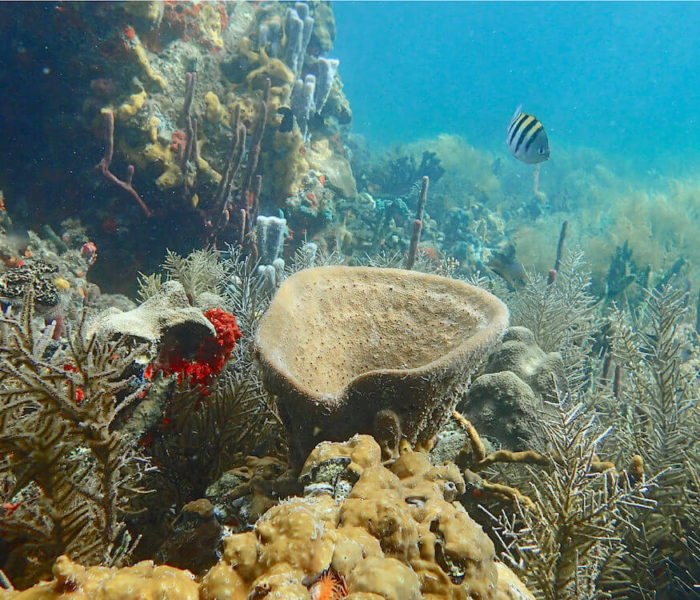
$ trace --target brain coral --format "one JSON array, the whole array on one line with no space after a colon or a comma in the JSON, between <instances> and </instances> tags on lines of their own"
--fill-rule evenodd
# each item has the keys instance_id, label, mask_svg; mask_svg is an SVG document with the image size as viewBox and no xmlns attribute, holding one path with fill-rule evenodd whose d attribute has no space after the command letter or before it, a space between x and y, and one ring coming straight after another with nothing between
<instances>
[{"instance_id":1,"label":"brain coral","mask_svg":"<svg viewBox=\"0 0 700 600\"><path fill-rule=\"evenodd\" d=\"M461 281L406 270L334 266L303 270L287 279L279 289L261 323L256 342L268 389L277 395L282 416L289 431L293 455L300 462L316 443L323 440L343 440L355 433L375 433L375 416L381 411L395 413L401 434L412 444L425 443L435 435L453 407L446 397L459 386L464 384L479 362L499 340L507 324L508 312L504 304L487 292Z\"/></svg>"}]
</instances>

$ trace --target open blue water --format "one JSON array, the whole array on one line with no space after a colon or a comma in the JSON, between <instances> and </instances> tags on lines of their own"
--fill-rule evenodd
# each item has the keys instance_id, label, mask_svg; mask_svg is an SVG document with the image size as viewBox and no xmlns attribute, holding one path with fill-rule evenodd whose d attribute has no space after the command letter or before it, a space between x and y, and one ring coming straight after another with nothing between
<instances>
[{"instance_id":1,"label":"open blue water","mask_svg":"<svg viewBox=\"0 0 700 600\"><path fill-rule=\"evenodd\" d=\"M624 157L643 173L665 166L686 173L700 164L700 42L700 4L659 2L632 3L454 2L336 2L333 7L338 28L334 54L341 60L341 73L354 115L353 131L364 135L375 149L447 132L463 135L474 147L505 150L504 131L518 103L541 119L549 133L553 159L560 148L593 147L612 157Z\"/></svg>"}]
</instances>

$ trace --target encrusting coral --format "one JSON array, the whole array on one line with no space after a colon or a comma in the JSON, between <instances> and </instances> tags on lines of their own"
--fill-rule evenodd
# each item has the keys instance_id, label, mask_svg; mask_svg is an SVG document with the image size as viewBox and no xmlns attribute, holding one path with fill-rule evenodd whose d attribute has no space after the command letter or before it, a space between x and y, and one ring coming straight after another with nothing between
<instances>
[{"instance_id":1,"label":"encrusting coral","mask_svg":"<svg viewBox=\"0 0 700 600\"><path fill-rule=\"evenodd\" d=\"M0 591L1 600L48 600L52 598L64 598L68 595L77 600L100 598L104 600L117 600L136 597L151 600L198 600L198 586L189 572L166 566L157 566L151 561L143 561L131 567L119 568L98 566L87 568L70 560L67 556L63 555L56 560L52 570L54 581L41 583L23 592L8 590Z\"/></svg>"},{"instance_id":2,"label":"encrusting coral","mask_svg":"<svg viewBox=\"0 0 700 600\"><path fill-rule=\"evenodd\" d=\"M373 433L375 415L383 409L396 413L402 435L412 444L427 444L449 416L455 402L444 399L465 381L500 338L507 324L508 310L498 299L485 291L457 280L405 270L337 266L307 269L290 277L281 285L261 322L256 341L266 385L278 398L281 414L289 431L293 457L299 462L319 440L341 440L357 432Z\"/></svg>"},{"instance_id":3,"label":"encrusting coral","mask_svg":"<svg viewBox=\"0 0 700 600\"><path fill-rule=\"evenodd\" d=\"M312 600L320 576L330 573L347 599L404 600L474 600L529 599L533 598L514 574L496 560L493 544L455 499L464 491L464 483L455 465L432 466L425 454L407 451L389 469L381 465L381 449L371 437L359 435L344 443L323 443L309 457L303 473L330 474L324 465L340 464L335 476L345 467L352 470L350 491L343 500L326 493L290 498L268 510L250 531L226 537L222 559L196 584L189 573L168 567L155 567L149 560L119 571L98 566L87 570L61 556L54 567L55 580L20 593L12 591L0 592L0 598L21 600L58 598L68 590L78 598L89 597L99 589L101 599L122 598L126 588L133 597L169 599L231 600L289 598Z\"/></svg>"},{"instance_id":4,"label":"encrusting coral","mask_svg":"<svg viewBox=\"0 0 700 600\"><path fill-rule=\"evenodd\" d=\"M490 356L486 365L474 379L465 395L456 406L472 423L482 436L497 440L504 447L514 451L530 447L529 442L538 426L533 417L541 403L539 399L556 399L558 391L566 391L568 387L561 355L557 352L544 353L536 343L532 332L527 327L508 327L504 334L502 343Z\"/></svg>"}]
</instances>

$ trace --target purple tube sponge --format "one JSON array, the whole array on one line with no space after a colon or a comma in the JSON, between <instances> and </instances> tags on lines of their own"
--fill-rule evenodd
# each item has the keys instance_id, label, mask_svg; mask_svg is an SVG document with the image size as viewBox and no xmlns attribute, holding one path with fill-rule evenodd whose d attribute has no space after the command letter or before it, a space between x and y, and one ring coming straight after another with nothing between
<instances>
[{"instance_id":1,"label":"purple tube sponge","mask_svg":"<svg viewBox=\"0 0 700 600\"><path fill-rule=\"evenodd\" d=\"M284 62L295 74L299 75L303 66L305 53L313 30L314 20L309 13L309 6L305 3L297 2L294 8L288 8L286 15L285 22L286 45L284 51Z\"/></svg>"},{"instance_id":2,"label":"purple tube sponge","mask_svg":"<svg viewBox=\"0 0 700 600\"><path fill-rule=\"evenodd\" d=\"M271 265L278 257L282 249L286 227L286 219L272 216L261 216L257 217L256 225L258 246L260 254L260 261L262 265Z\"/></svg>"},{"instance_id":3,"label":"purple tube sponge","mask_svg":"<svg viewBox=\"0 0 700 600\"><path fill-rule=\"evenodd\" d=\"M309 118L315 107L314 101L314 97L316 85L316 79L314 75L308 74L304 81L298 78L293 87L290 104L293 113L301 130L303 138L307 140Z\"/></svg>"},{"instance_id":4,"label":"purple tube sponge","mask_svg":"<svg viewBox=\"0 0 700 600\"><path fill-rule=\"evenodd\" d=\"M285 26L286 44L284 50L284 62L294 73L298 73L298 65L302 52L303 28L304 24L302 20L294 9L288 8L286 13Z\"/></svg>"},{"instance_id":5,"label":"purple tube sponge","mask_svg":"<svg viewBox=\"0 0 700 600\"><path fill-rule=\"evenodd\" d=\"M281 19L274 17L264 22L260 23L258 31L258 49L265 49L269 57L278 58L281 54L282 40L283 36Z\"/></svg>"}]
</instances>

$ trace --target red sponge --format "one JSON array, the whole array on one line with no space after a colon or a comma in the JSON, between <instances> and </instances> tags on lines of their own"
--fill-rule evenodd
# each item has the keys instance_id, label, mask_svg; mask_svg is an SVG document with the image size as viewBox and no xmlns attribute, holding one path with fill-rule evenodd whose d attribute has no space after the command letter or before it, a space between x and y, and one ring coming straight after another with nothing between
<instances>
[{"instance_id":1,"label":"red sponge","mask_svg":"<svg viewBox=\"0 0 700 600\"><path fill-rule=\"evenodd\" d=\"M144 376L149 378L160 370L166 374L178 373L178 381L182 381L183 374L188 377L192 385L200 384L204 386L209 382L210 378L220 372L233 351L236 342L242 335L238 327L234 316L218 308L213 308L203 314L214 326L217 336L205 338L201 343L193 360L186 360L176 352L171 353L166 365L149 365Z\"/></svg>"}]
</instances>

